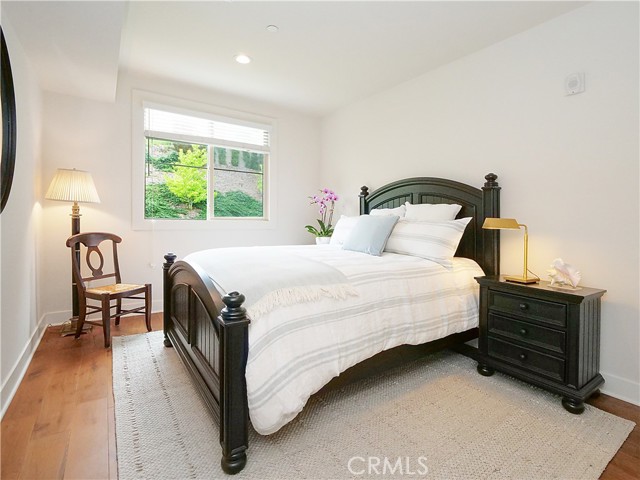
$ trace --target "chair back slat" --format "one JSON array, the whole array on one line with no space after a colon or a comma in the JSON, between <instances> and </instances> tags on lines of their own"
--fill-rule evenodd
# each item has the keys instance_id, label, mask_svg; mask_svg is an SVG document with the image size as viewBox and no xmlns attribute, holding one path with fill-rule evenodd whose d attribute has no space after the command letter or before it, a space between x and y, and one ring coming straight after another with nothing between
<instances>
[{"instance_id":1,"label":"chair back slat","mask_svg":"<svg viewBox=\"0 0 640 480\"><path fill-rule=\"evenodd\" d=\"M121 238L114 234L103 232L87 232L74 235L68 238L66 244L71 250L73 276L79 290L86 289L86 282L108 278L113 278L116 283L120 283L120 272L117 253L117 244L121 242ZM112 245L112 263L113 271L105 272L105 256L99 245L106 241L110 241ZM86 277L82 275L83 270L88 270L92 273ZM85 248L85 254L83 257L80 251Z\"/></svg>"},{"instance_id":2,"label":"chair back slat","mask_svg":"<svg viewBox=\"0 0 640 480\"><path fill-rule=\"evenodd\" d=\"M109 274L102 275L96 276L91 275L93 276L82 277L83 282L88 282L105 279L110 278L114 278L115 280L116 276L114 272ZM116 281L113 283L121 283L117 281Z\"/></svg>"}]
</instances>

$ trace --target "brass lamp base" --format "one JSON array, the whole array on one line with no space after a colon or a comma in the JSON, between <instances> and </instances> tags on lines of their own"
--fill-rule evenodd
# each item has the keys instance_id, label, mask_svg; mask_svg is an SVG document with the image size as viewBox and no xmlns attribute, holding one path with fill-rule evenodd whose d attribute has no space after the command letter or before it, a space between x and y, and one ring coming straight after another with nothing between
<instances>
[{"instance_id":1,"label":"brass lamp base","mask_svg":"<svg viewBox=\"0 0 640 480\"><path fill-rule=\"evenodd\" d=\"M75 335L77 327L77 318L73 317L68 321L63 324L59 335L63 336ZM81 333L82 334L88 333L92 329L92 325L85 323L83 326Z\"/></svg>"},{"instance_id":2,"label":"brass lamp base","mask_svg":"<svg viewBox=\"0 0 640 480\"><path fill-rule=\"evenodd\" d=\"M518 276L504 276L504 280L510 282L518 283L523 284L532 284L539 283L539 278L526 277Z\"/></svg>"}]
</instances>

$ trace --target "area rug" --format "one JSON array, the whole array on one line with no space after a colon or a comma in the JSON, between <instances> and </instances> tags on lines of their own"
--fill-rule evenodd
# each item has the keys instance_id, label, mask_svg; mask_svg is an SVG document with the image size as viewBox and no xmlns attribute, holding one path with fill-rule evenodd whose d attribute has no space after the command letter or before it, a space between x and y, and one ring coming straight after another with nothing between
<instances>
[{"instance_id":1,"label":"area rug","mask_svg":"<svg viewBox=\"0 0 640 480\"><path fill-rule=\"evenodd\" d=\"M297 479L386 478L472 479L597 479L635 424L587 405L583 415L571 415L561 407L559 397L500 374L488 378L477 375L474 361L455 353L441 352L365 380L314 396L299 416L277 433L264 438L251 430L247 467L234 477L225 476L220 467L220 450L217 425L208 414L185 369L173 349L164 347L162 331L147 334L113 338L113 364L118 470L120 479Z\"/></svg>"}]
</instances>

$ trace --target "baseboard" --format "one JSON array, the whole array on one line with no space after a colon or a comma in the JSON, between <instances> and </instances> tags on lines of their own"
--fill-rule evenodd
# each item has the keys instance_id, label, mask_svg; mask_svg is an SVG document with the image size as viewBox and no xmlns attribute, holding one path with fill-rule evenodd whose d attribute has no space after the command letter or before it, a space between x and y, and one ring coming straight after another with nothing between
<instances>
[{"instance_id":1,"label":"baseboard","mask_svg":"<svg viewBox=\"0 0 640 480\"><path fill-rule=\"evenodd\" d=\"M66 311L51 312L44 315L46 325L60 325L68 321L72 316L72 310L64 310ZM152 300L152 313L157 313L163 311L163 299Z\"/></svg>"},{"instance_id":2,"label":"baseboard","mask_svg":"<svg viewBox=\"0 0 640 480\"><path fill-rule=\"evenodd\" d=\"M0 420L4 415L10 404L29 366L35 352L45 332L48 325L45 314L40 320L37 326L16 362L13 366L7 378L0 389Z\"/></svg>"},{"instance_id":3,"label":"baseboard","mask_svg":"<svg viewBox=\"0 0 640 480\"><path fill-rule=\"evenodd\" d=\"M612 374L605 372L600 372L605 379L605 383L601 389L602 392L606 394L632 404L640 406L640 384L631 380Z\"/></svg>"},{"instance_id":4,"label":"baseboard","mask_svg":"<svg viewBox=\"0 0 640 480\"><path fill-rule=\"evenodd\" d=\"M60 325L66 322L71 318L72 314L71 310L64 310L66 311L51 312L47 313L43 316L46 325Z\"/></svg>"},{"instance_id":5,"label":"baseboard","mask_svg":"<svg viewBox=\"0 0 640 480\"><path fill-rule=\"evenodd\" d=\"M157 313L162 312L164 307L163 303L163 299L158 299L160 300L153 300L152 303L152 313Z\"/></svg>"}]
</instances>

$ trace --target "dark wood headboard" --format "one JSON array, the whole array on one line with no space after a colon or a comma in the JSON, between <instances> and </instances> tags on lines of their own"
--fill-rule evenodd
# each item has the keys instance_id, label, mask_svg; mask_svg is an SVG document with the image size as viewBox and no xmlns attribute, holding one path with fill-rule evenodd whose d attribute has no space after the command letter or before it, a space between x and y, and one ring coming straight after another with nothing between
<instances>
[{"instance_id":1,"label":"dark wood headboard","mask_svg":"<svg viewBox=\"0 0 640 480\"><path fill-rule=\"evenodd\" d=\"M393 182L370 192L366 186L361 187L360 200L360 214L367 214L374 208L393 208L398 207L408 201L412 204L458 204L463 207L456 218L472 217L460 242L456 255L473 259L481 266L486 275L498 275L500 259L499 230L482 230L484 218L500 216L500 187L497 182L497 175L490 173L485 176L484 187L478 188L448 179L425 177L410 178Z\"/></svg>"}]
</instances>

